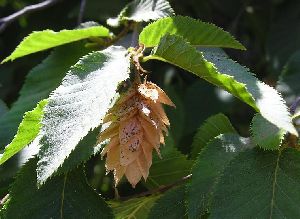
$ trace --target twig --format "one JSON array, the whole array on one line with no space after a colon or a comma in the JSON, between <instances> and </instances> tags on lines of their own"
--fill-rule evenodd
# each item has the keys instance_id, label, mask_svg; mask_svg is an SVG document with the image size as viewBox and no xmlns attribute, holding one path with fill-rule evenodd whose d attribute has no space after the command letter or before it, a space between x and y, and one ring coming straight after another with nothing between
<instances>
[{"instance_id":1,"label":"twig","mask_svg":"<svg viewBox=\"0 0 300 219\"><path fill-rule=\"evenodd\" d=\"M79 12L78 19L77 23L78 23L79 26L82 22L85 9L86 5L86 0L81 0Z\"/></svg>"},{"instance_id":2,"label":"twig","mask_svg":"<svg viewBox=\"0 0 300 219\"><path fill-rule=\"evenodd\" d=\"M297 108L300 104L300 96L298 97L297 97L295 101L291 104L290 109L291 114L294 114Z\"/></svg>"},{"instance_id":3,"label":"twig","mask_svg":"<svg viewBox=\"0 0 300 219\"><path fill-rule=\"evenodd\" d=\"M0 203L0 207L2 207L8 199L9 198L9 194L8 194L2 199L1 199Z\"/></svg>"},{"instance_id":4,"label":"twig","mask_svg":"<svg viewBox=\"0 0 300 219\"><path fill-rule=\"evenodd\" d=\"M138 44L138 40L139 34L141 30L141 23L136 23L135 22L133 31L132 35L131 44L132 47L136 47Z\"/></svg>"},{"instance_id":5,"label":"twig","mask_svg":"<svg viewBox=\"0 0 300 219\"><path fill-rule=\"evenodd\" d=\"M31 13L34 12L47 8L62 0L44 0L46 1L32 5L27 6L20 10L6 17L1 18L0 21L0 33L3 32L8 25L16 20L20 17Z\"/></svg>"},{"instance_id":6,"label":"twig","mask_svg":"<svg viewBox=\"0 0 300 219\"><path fill-rule=\"evenodd\" d=\"M121 201L125 201L133 198L137 198L147 196L158 193L161 193L166 191L172 188L181 184L186 181L192 177L192 174L190 174L186 176L173 183L169 184L170 185L161 186L158 188L144 192L134 195L131 196L121 197L120 198Z\"/></svg>"}]
</instances>

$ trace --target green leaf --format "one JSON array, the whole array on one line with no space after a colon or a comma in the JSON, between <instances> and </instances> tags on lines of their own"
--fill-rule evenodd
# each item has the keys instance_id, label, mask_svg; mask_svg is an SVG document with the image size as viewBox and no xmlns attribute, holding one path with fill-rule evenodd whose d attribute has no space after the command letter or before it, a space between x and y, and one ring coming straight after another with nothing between
<instances>
[{"instance_id":1,"label":"green leaf","mask_svg":"<svg viewBox=\"0 0 300 219\"><path fill-rule=\"evenodd\" d=\"M234 129L229 120L224 114L220 113L219 113L208 118L203 125L201 125L194 137L192 145L192 149L191 156L194 159L198 156L199 152L207 145L209 141L221 134L230 133L236 133L235 129Z\"/></svg>"},{"instance_id":2,"label":"green leaf","mask_svg":"<svg viewBox=\"0 0 300 219\"><path fill-rule=\"evenodd\" d=\"M10 200L6 207L5 213L6 218L57 218L113 218L112 211L102 198L87 184L85 176L83 172L80 168L64 176L56 177L52 179L40 189L37 188L36 173L36 159L32 159L27 164L23 166L11 188L10 195Z\"/></svg>"},{"instance_id":3,"label":"green leaf","mask_svg":"<svg viewBox=\"0 0 300 219\"><path fill-rule=\"evenodd\" d=\"M120 47L112 46L104 50L91 53L85 56L76 64L72 67L63 80L62 84L50 95L48 105L45 107L40 136L39 148L41 148L38 157L40 158L37 169L38 177L38 183L42 184L51 176L70 154L82 138L88 134L89 130L93 129L101 125L102 120L109 108L112 100L116 93L118 84L129 77L129 71L130 63L126 48Z\"/></svg>"},{"instance_id":4,"label":"green leaf","mask_svg":"<svg viewBox=\"0 0 300 219\"><path fill-rule=\"evenodd\" d=\"M173 15L175 13L174 12L169 3L167 0L135 0L130 3L126 5L124 9L123 8L117 18L109 19L108 18L107 23L111 26L119 26L121 22L122 23L126 21L144 22L148 22L152 20L157 20L157 19Z\"/></svg>"},{"instance_id":5,"label":"green leaf","mask_svg":"<svg viewBox=\"0 0 300 219\"><path fill-rule=\"evenodd\" d=\"M248 69L229 59L224 54L215 52L208 50L202 53L198 51L181 37L173 35L166 35L161 40L158 46L153 50L153 54L145 58L144 61L155 59L171 63L191 72L213 84L226 90L246 103L262 114L262 116L275 125L295 135L299 135L292 123L290 115L284 101L278 93L274 89L260 81L247 71Z\"/></svg>"},{"instance_id":6,"label":"green leaf","mask_svg":"<svg viewBox=\"0 0 300 219\"><path fill-rule=\"evenodd\" d=\"M0 100L0 116L1 118L3 114L4 115L8 110L8 108L5 102L1 99Z\"/></svg>"},{"instance_id":7,"label":"green leaf","mask_svg":"<svg viewBox=\"0 0 300 219\"><path fill-rule=\"evenodd\" d=\"M12 61L17 58L41 51L51 48L59 46L65 44L73 42L92 37L109 37L109 31L106 27L98 26L96 27L92 27L81 29L67 30L63 30L59 32L55 32L51 30L37 31L32 33L23 40L14 51L13 53L2 61L2 63L6 62L10 60Z\"/></svg>"},{"instance_id":8,"label":"green leaf","mask_svg":"<svg viewBox=\"0 0 300 219\"><path fill-rule=\"evenodd\" d=\"M300 48L300 37L299 39L300 31L300 20L299 15L300 1L288 1L276 14L276 19L273 20L268 31L264 31L264 35L267 33L265 40L264 40L266 56L268 59L268 65L273 67L273 69L280 71L282 67L286 62L290 56L292 54Z\"/></svg>"},{"instance_id":9,"label":"green leaf","mask_svg":"<svg viewBox=\"0 0 300 219\"><path fill-rule=\"evenodd\" d=\"M3 115L0 119L0 149L4 148L13 138L17 131L18 126L22 119L25 112L33 109L39 101L47 98L52 91L58 87L69 68L77 62L79 58L90 51L89 49L85 48L83 43L80 42L66 45L56 49L40 64L31 70L27 76L24 84L20 92L20 95L18 99L13 105L9 112Z\"/></svg>"},{"instance_id":10,"label":"green leaf","mask_svg":"<svg viewBox=\"0 0 300 219\"><path fill-rule=\"evenodd\" d=\"M159 187L163 185L167 185L176 181L189 174L190 172L193 161L187 159L187 156L178 151L170 141L170 136L166 141L166 145L161 148L161 153L162 159L158 157L155 152L153 160L146 183L147 188L151 189Z\"/></svg>"},{"instance_id":11,"label":"green leaf","mask_svg":"<svg viewBox=\"0 0 300 219\"><path fill-rule=\"evenodd\" d=\"M127 201L118 202L116 201L112 201L110 202L110 206L112 207L114 215L116 219L135 219L133 218L140 219L147 219L148 217L149 212L154 203L154 202L161 196L157 195L156 196L152 196L137 198L133 198Z\"/></svg>"},{"instance_id":12,"label":"green leaf","mask_svg":"<svg viewBox=\"0 0 300 219\"><path fill-rule=\"evenodd\" d=\"M40 130L40 126L41 126L40 122L42 118L43 114L43 110L46 104L47 104L47 100L41 100L43 101L39 102L35 109L26 113L25 114L23 120L20 125L17 133L13 140L10 144L6 146L4 153L0 158L0 165L2 164L10 158L21 150L36 138Z\"/></svg>"},{"instance_id":13,"label":"green leaf","mask_svg":"<svg viewBox=\"0 0 300 219\"><path fill-rule=\"evenodd\" d=\"M186 116L185 110L185 106L179 93L180 93L180 89L177 88L178 84L176 85L170 85L162 87L163 89L168 95L172 101L176 106L176 110L174 110L174 108L169 107L165 107L165 110L170 122L171 126L170 131L169 129L170 135L171 136L172 136L174 141L174 145L178 145L182 136L183 136L185 128L182 124L186 123L185 122L185 114Z\"/></svg>"},{"instance_id":14,"label":"green leaf","mask_svg":"<svg viewBox=\"0 0 300 219\"><path fill-rule=\"evenodd\" d=\"M201 152L197 158L192 170L192 178L187 190L188 212L189 218L199 218L199 216L205 214L209 208L212 200L212 195L215 189L216 184L221 176L224 169L233 158L242 151L247 148L252 147L247 138L243 138L235 134L224 134L226 135L221 135L208 144Z\"/></svg>"},{"instance_id":15,"label":"green leaf","mask_svg":"<svg viewBox=\"0 0 300 219\"><path fill-rule=\"evenodd\" d=\"M59 175L60 174L65 174L74 169L91 158L91 156L95 155L101 151L102 146L101 144L97 145L96 146L97 137L99 134L99 128L97 128L92 131L91 131L80 141L76 147L65 160L62 166L58 168L57 172L55 174Z\"/></svg>"},{"instance_id":16,"label":"green leaf","mask_svg":"<svg viewBox=\"0 0 300 219\"><path fill-rule=\"evenodd\" d=\"M185 198L185 185L176 188L174 188L168 191L156 201L153 207L151 208L150 213L148 218L151 219L156 219L160 218L169 219L185 218L186 213Z\"/></svg>"},{"instance_id":17,"label":"green leaf","mask_svg":"<svg viewBox=\"0 0 300 219\"><path fill-rule=\"evenodd\" d=\"M186 91L183 97L185 109L186 112L185 117L185 122L183 126L185 136L189 136L188 139L192 140L199 127L204 123L206 119L212 115L220 113L226 113L231 112L232 106L232 102L234 97L226 92L212 85L206 81L202 80L198 80L195 78L193 83L187 87ZM221 93L226 93L230 97L226 100L221 98ZM189 147L191 148L191 141Z\"/></svg>"},{"instance_id":18,"label":"green leaf","mask_svg":"<svg viewBox=\"0 0 300 219\"><path fill-rule=\"evenodd\" d=\"M284 68L281 74L280 79L278 82L277 88L282 94L288 104L292 104L292 103L300 94L300 82L299 84L300 76L300 51L298 51L292 55L289 59Z\"/></svg>"},{"instance_id":19,"label":"green leaf","mask_svg":"<svg viewBox=\"0 0 300 219\"><path fill-rule=\"evenodd\" d=\"M245 47L232 37L229 33L218 27L213 24L207 23L188 17L178 16L173 17L169 17L161 19L155 22L150 24L143 29L139 37L139 42L143 44L147 47L153 47L158 45L162 37L167 34L172 34L180 36L190 43L192 45L214 47L221 47L239 49L245 50Z\"/></svg>"},{"instance_id":20,"label":"green leaf","mask_svg":"<svg viewBox=\"0 0 300 219\"><path fill-rule=\"evenodd\" d=\"M254 143L258 145L262 148L268 150L274 150L279 148L283 140L286 133L285 131L277 127L268 121L259 114L257 114L253 117L252 122L251 131Z\"/></svg>"},{"instance_id":21,"label":"green leaf","mask_svg":"<svg viewBox=\"0 0 300 219\"><path fill-rule=\"evenodd\" d=\"M282 151L264 151L256 149L248 150L239 154L229 165L225 170L222 178L217 186L211 211L211 218L271 218L298 218L300 214L300 152L290 148Z\"/></svg>"}]
</instances>

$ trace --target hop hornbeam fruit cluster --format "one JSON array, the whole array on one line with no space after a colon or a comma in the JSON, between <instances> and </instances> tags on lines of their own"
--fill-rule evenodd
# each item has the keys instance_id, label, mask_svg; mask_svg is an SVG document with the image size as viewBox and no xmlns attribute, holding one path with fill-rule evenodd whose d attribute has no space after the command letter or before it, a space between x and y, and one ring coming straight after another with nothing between
<instances>
[{"instance_id":1,"label":"hop hornbeam fruit cluster","mask_svg":"<svg viewBox=\"0 0 300 219\"><path fill-rule=\"evenodd\" d=\"M101 132L99 137L98 142L103 142L104 140L111 139L101 153L102 157L106 154L106 172L113 171L116 186L124 174L133 188L140 181L142 177L146 180L148 176L150 167L152 163L152 151L154 148L160 157L160 144L164 144L164 137L167 133L167 128L170 124L161 104L165 104L176 107L174 104L162 89L153 83L149 82L139 83L135 82L131 88L119 98L119 99L109 111L104 119L104 123L110 124L105 130Z\"/></svg>"}]
</instances>

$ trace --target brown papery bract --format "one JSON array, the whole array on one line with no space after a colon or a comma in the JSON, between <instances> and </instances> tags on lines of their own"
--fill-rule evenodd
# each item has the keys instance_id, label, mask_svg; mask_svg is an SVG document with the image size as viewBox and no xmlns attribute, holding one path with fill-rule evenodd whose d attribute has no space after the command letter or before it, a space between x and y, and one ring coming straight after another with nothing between
<instances>
[{"instance_id":1,"label":"brown papery bract","mask_svg":"<svg viewBox=\"0 0 300 219\"><path fill-rule=\"evenodd\" d=\"M124 174L133 187L140 181L142 177L146 180L149 174L149 170L152 164L152 152L154 148L160 157L160 144L164 144L164 137L167 133L167 128L170 124L168 118L161 104L165 104L176 107L174 104L162 89L155 84L150 82L135 83L128 91L123 94L115 104L108 112L103 121L109 125L105 130L101 132L98 139L98 144L110 138L110 141L101 152L101 156L106 155L106 172L113 171L114 173L115 184L117 185Z\"/></svg>"}]
</instances>

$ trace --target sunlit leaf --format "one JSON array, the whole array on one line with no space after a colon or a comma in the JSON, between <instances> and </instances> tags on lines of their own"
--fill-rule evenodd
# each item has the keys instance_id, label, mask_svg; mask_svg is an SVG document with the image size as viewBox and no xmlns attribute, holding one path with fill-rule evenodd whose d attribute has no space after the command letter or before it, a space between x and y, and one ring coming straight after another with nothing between
<instances>
[{"instance_id":1,"label":"sunlit leaf","mask_svg":"<svg viewBox=\"0 0 300 219\"><path fill-rule=\"evenodd\" d=\"M37 31L32 33L23 40L18 46L13 53L2 61L2 63L6 62L10 60L12 61L17 58L37 52L69 43L91 37L109 37L109 31L107 28L100 26L89 27L89 28L69 30L63 30L59 32L55 32L51 30Z\"/></svg>"},{"instance_id":2,"label":"sunlit leaf","mask_svg":"<svg viewBox=\"0 0 300 219\"><path fill-rule=\"evenodd\" d=\"M245 50L245 47L232 37L229 33L218 27L213 24L207 23L187 17L179 16L170 17L164 18L150 24L143 29L139 37L139 42L143 44L147 47L153 47L158 45L162 37L167 34L172 34L180 36L190 43L192 45L204 46L215 47L222 47L240 49Z\"/></svg>"},{"instance_id":3,"label":"sunlit leaf","mask_svg":"<svg viewBox=\"0 0 300 219\"><path fill-rule=\"evenodd\" d=\"M67 74L62 83L49 97L49 102L44 111L43 125L41 129L39 147L40 147L38 167L37 171L39 184L44 183L57 169L71 153L82 138L88 134L89 130L96 128L101 124L104 116L108 110L111 102L116 92L118 84L129 77L129 59L126 48L112 46L104 50L91 53L83 57L78 63L73 66Z\"/></svg>"},{"instance_id":4,"label":"sunlit leaf","mask_svg":"<svg viewBox=\"0 0 300 219\"><path fill-rule=\"evenodd\" d=\"M18 131L12 142L8 145L6 147L2 156L0 154L0 165L2 164L25 147L26 146L35 139L38 134L40 130L40 126L41 126L40 122L42 118L43 114L43 110L46 104L47 104L47 100L43 100L37 105L35 109L26 113L25 114L23 119L19 126Z\"/></svg>"},{"instance_id":5,"label":"sunlit leaf","mask_svg":"<svg viewBox=\"0 0 300 219\"><path fill-rule=\"evenodd\" d=\"M222 88L254 108L256 111L260 112L262 116L275 125L295 135L299 135L292 123L290 115L284 100L282 98L274 89L260 81L251 74L248 69L229 59L226 55L208 50L203 52L199 52L181 37L173 35L166 35L161 40L158 46L154 49L152 54L143 60L155 59L171 63L191 72L213 84Z\"/></svg>"},{"instance_id":6,"label":"sunlit leaf","mask_svg":"<svg viewBox=\"0 0 300 219\"><path fill-rule=\"evenodd\" d=\"M117 18L108 19L107 22L110 26L118 26L123 22L128 21L143 22L148 22L152 20L157 20L157 19L173 15L175 13L174 12L169 3L167 0L134 0L125 6L125 7L120 13Z\"/></svg>"},{"instance_id":7,"label":"sunlit leaf","mask_svg":"<svg viewBox=\"0 0 300 219\"><path fill-rule=\"evenodd\" d=\"M32 69L27 76L24 84L20 92L18 100L14 103L10 110L6 113L0 118L0 149L4 148L13 138L17 131L18 126L22 119L25 112L33 109L40 100L48 98L48 97L51 92L58 87L69 68L77 62L79 58L85 54L87 54L90 50L84 47L83 43L75 43L63 46L54 50L43 62Z\"/></svg>"}]
</instances>

